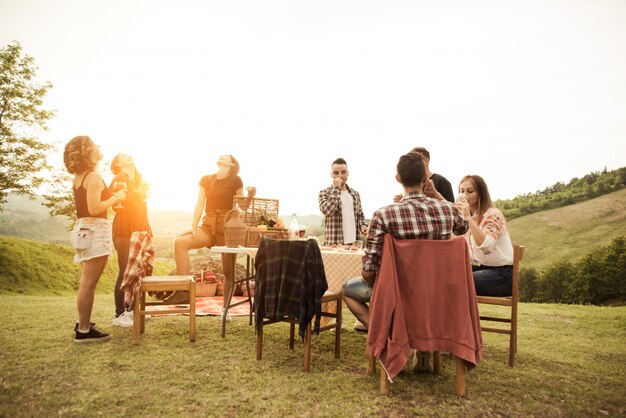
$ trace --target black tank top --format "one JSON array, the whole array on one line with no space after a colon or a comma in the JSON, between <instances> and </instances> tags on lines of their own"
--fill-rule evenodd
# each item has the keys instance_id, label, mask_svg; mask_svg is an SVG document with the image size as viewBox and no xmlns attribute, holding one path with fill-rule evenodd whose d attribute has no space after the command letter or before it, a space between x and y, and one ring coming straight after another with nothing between
<instances>
[{"instance_id":1,"label":"black tank top","mask_svg":"<svg viewBox=\"0 0 626 418\"><path fill-rule=\"evenodd\" d=\"M101 213L96 215L91 215L88 210L87 201L87 192L83 185L86 178L93 170L86 173L83 178L79 187L73 190L74 192L74 197L77 214L77 218L94 217L107 219L107 210ZM103 180L102 181L104 187L101 193L101 201L107 200L112 195Z\"/></svg>"}]
</instances>

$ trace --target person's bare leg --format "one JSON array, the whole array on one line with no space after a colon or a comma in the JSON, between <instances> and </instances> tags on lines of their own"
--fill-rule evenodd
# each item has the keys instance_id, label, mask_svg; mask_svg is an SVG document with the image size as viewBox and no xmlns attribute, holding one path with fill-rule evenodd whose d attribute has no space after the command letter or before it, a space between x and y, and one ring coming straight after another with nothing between
<instances>
[{"instance_id":1,"label":"person's bare leg","mask_svg":"<svg viewBox=\"0 0 626 418\"><path fill-rule=\"evenodd\" d=\"M77 299L77 306L79 323L78 330L89 330L91 316L94 300L96 286L105 267L108 260L108 256L102 256L81 263L81 274Z\"/></svg>"},{"instance_id":2,"label":"person's bare leg","mask_svg":"<svg viewBox=\"0 0 626 418\"><path fill-rule=\"evenodd\" d=\"M190 265L189 250L200 248L210 245L210 239L202 230L198 229L194 238L191 234L187 234L177 237L174 244L175 248L175 258L177 275L190 275Z\"/></svg>"},{"instance_id":3,"label":"person's bare leg","mask_svg":"<svg viewBox=\"0 0 626 418\"><path fill-rule=\"evenodd\" d=\"M367 328L369 328L369 309L368 305L360 302L356 300L344 295L343 299L346 305L349 309L360 322Z\"/></svg>"}]
</instances>

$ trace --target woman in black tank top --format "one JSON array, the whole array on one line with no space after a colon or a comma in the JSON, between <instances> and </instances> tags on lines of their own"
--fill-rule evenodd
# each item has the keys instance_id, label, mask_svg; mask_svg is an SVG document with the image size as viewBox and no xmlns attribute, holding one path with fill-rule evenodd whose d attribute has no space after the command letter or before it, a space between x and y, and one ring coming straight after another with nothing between
<instances>
[{"instance_id":1,"label":"woman in black tank top","mask_svg":"<svg viewBox=\"0 0 626 418\"><path fill-rule=\"evenodd\" d=\"M73 233L79 233L89 239L85 245L75 245L76 251L74 261L81 264L81 275L77 300L78 320L75 326L75 342L82 343L105 340L109 338L109 334L101 332L95 328L95 324L90 322L96 286L105 267L110 253L110 223L107 218L107 209L127 196L123 190L111 195L96 169L103 156L98 146L87 136L77 136L66 144L64 152L64 163L67 170L70 174L74 174L73 187L77 216L77 222Z\"/></svg>"}]
</instances>

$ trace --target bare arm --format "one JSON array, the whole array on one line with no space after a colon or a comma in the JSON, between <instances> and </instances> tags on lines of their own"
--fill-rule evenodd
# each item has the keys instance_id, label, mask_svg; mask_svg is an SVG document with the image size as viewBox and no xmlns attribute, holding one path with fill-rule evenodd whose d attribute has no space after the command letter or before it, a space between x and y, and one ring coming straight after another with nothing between
<instances>
[{"instance_id":1,"label":"bare arm","mask_svg":"<svg viewBox=\"0 0 626 418\"><path fill-rule=\"evenodd\" d=\"M101 194L105 186L100 175L96 172L92 173L88 173L86 178L83 184L86 190L87 204L87 208L90 216L95 216L104 212L111 206L121 200L125 199L127 191L123 190L118 191L106 200L101 200Z\"/></svg>"},{"instance_id":2,"label":"bare arm","mask_svg":"<svg viewBox=\"0 0 626 418\"><path fill-rule=\"evenodd\" d=\"M376 271L368 271L362 270L362 275L363 279L368 285L373 286L375 279L376 275Z\"/></svg>"}]
</instances>

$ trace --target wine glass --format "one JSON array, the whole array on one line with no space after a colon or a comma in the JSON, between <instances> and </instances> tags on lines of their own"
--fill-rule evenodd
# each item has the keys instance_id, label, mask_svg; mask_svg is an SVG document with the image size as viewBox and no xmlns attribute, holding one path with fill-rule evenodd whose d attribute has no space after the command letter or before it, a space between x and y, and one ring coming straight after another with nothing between
<instances>
[{"instance_id":1,"label":"wine glass","mask_svg":"<svg viewBox=\"0 0 626 418\"><path fill-rule=\"evenodd\" d=\"M120 181L116 181L113 183L113 187L114 193L118 191L123 190L127 188L127 186L126 182ZM123 208L121 201L117 201L119 202L113 207L118 208Z\"/></svg>"}]
</instances>

